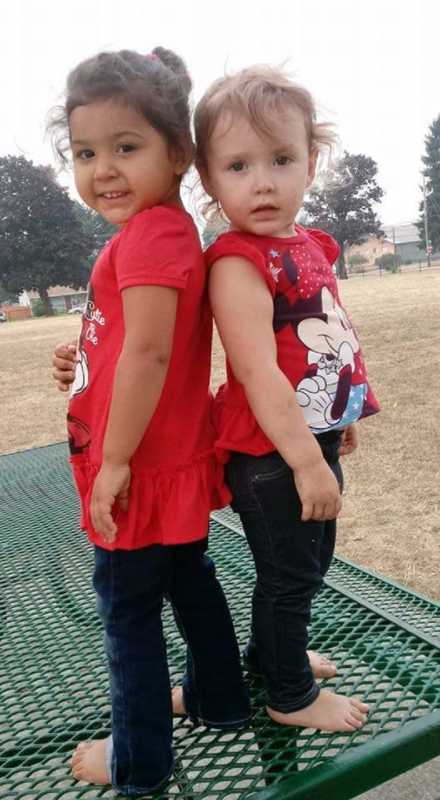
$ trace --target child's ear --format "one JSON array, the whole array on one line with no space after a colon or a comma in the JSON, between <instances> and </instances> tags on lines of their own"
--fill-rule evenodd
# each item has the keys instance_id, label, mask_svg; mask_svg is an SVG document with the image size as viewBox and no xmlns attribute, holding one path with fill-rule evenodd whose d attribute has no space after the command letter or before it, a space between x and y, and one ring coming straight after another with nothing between
<instances>
[{"instance_id":1,"label":"child's ear","mask_svg":"<svg viewBox=\"0 0 440 800\"><path fill-rule=\"evenodd\" d=\"M311 150L309 154L308 174L307 183L307 189L312 184L315 178L318 156L320 154L316 148Z\"/></svg>"},{"instance_id":2,"label":"child's ear","mask_svg":"<svg viewBox=\"0 0 440 800\"><path fill-rule=\"evenodd\" d=\"M182 144L174 147L172 150L171 155L174 171L177 176L181 176L186 173L192 163L194 154L192 150Z\"/></svg>"},{"instance_id":3,"label":"child's ear","mask_svg":"<svg viewBox=\"0 0 440 800\"><path fill-rule=\"evenodd\" d=\"M196 167L199 173L201 182L204 190L212 199L215 199L215 195L213 189L212 184L209 178L208 172L204 166L196 162Z\"/></svg>"}]
</instances>

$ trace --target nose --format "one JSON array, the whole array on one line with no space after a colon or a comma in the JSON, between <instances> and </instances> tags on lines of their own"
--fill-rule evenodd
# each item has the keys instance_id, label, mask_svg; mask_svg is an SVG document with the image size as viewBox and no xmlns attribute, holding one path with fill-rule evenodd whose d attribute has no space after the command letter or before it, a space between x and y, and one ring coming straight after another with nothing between
<instances>
[{"instance_id":1,"label":"nose","mask_svg":"<svg viewBox=\"0 0 440 800\"><path fill-rule=\"evenodd\" d=\"M270 171L267 167L263 166L255 170L254 177L254 186L256 194L266 194L272 192L274 189L274 185L273 178Z\"/></svg>"},{"instance_id":2,"label":"nose","mask_svg":"<svg viewBox=\"0 0 440 800\"><path fill-rule=\"evenodd\" d=\"M94 174L95 180L106 180L117 175L117 169L113 159L110 154L101 154L96 156L94 166Z\"/></svg>"}]
</instances>

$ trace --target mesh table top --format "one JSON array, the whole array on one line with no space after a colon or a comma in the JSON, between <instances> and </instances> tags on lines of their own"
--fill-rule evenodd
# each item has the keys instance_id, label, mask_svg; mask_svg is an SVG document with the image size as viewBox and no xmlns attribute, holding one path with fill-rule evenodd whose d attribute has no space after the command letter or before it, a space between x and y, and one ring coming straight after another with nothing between
<instances>
[{"instance_id":1,"label":"mesh table top","mask_svg":"<svg viewBox=\"0 0 440 800\"><path fill-rule=\"evenodd\" d=\"M325 684L334 689L364 698L371 706L367 725L356 734L331 734L276 726L265 714L263 689L258 679L249 677L253 704L252 724L246 730L225 734L193 726L186 720L175 720L174 738L176 765L174 776L163 798L234 800L252 797L262 799L346 800L440 753L440 606L343 560L335 559L325 586L315 601L310 645L337 660L339 675ZM69 800L117 797L113 789L84 786L71 779L67 760L78 741L108 734L110 721L106 666L91 582L92 549L77 528L78 510L64 443L0 457L0 800ZM240 644L245 645L249 629L251 593L254 579L253 564L236 515L228 509L212 515L210 549L230 604ZM163 613L172 683L178 683L184 666L185 651L168 607Z\"/></svg>"}]
</instances>

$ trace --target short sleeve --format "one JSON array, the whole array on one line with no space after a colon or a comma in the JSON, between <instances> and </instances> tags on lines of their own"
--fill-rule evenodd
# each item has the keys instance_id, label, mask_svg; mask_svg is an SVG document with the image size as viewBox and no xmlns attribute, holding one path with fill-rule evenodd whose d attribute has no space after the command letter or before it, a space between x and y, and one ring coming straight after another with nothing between
<instances>
[{"instance_id":1,"label":"short sleeve","mask_svg":"<svg viewBox=\"0 0 440 800\"><path fill-rule=\"evenodd\" d=\"M220 235L216 241L205 251L205 259L208 270L218 259L228 256L239 256L253 263L264 279L273 297L276 292L276 286L270 270L268 268L265 256L259 249L236 233L231 232Z\"/></svg>"},{"instance_id":2,"label":"short sleeve","mask_svg":"<svg viewBox=\"0 0 440 800\"><path fill-rule=\"evenodd\" d=\"M181 289L186 287L189 274L195 262L195 251L199 246L195 232L189 224L187 216L182 210L165 207L155 207L141 212L133 217L121 232L114 257L117 284L119 290L140 285L158 285Z\"/></svg>"},{"instance_id":3,"label":"short sleeve","mask_svg":"<svg viewBox=\"0 0 440 800\"><path fill-rule=\"evenodd\" d=\"M330 265L334 264L340 254L340 248L337 242L332 236L321 230L317 229L309 229L306 230L307 235L317 244L320 246L326 258Z\"/></svg>"}]
</instances>

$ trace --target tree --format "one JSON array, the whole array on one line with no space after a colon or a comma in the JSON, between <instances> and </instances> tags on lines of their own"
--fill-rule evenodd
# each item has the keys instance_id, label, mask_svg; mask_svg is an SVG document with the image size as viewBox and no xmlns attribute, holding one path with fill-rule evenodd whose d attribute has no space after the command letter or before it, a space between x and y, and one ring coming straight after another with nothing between
<instances>
[{"instance_id":1,"label":"tree","mask_svg":"<svg viewBox=\"0 0 440 800\"><path fill-rule=\"evenodd\" d=\"M343 157L338 160L332 169L326 172L318 185L311 190L309 197L304 203L303 207L307 217L308 224L321 228L333 236L339 244L341 252L336 269L340 278L348 278L345 263L345 248L353 244L361 244L369 235L382 236L383 232L373 206L380 201L383 195L383 191L376 181L377 165L373 159L361 154L350 154L345 150Z\"/></svg>"},{"instance_id":2,"label":"tree","mask_svg":"<svg viewBox=\"0 0 440 800\"><path fill-rule=\"evenodd\" d=\"M395 273L397 272L402 262L401 256L391 253L387 253L375 259L375 264L380 268Z\"/></svg>"},{"instance_id":3,"label":"tree","mask_svg":"<svg viewBox=\"0 0 440 800\"><path fill-rule=\"evenodd\" d=\"M354 253L348 257L348 270L350 274L364 274L365 270L364 267L369 261L367 257L363 255L358 253Z\"/></svg>"},{"instance_id":4,"label":"tree","mask_svg":"<svg viewBox=\"0 0 440 800\"><path fill-rule=\"evenodd\" d=\"M18 299L17 295L7 290L2 286L0 284L0 305L4 304L13 303L17 303Z\"/></svg>"},{"instance_id":5,"label":"tree","mask_svg":"<svg viewBox=\"0 0 440 800\"><path fill-rule=\"evenodd\" d=\"M107 241L118 231L118 227L109 223L101 216L91 209L75 201L74 206L76 216L81 225L85 235L93 241L93 249L88 258L91 267L92 266L99 252Z\"/></svg>"},{"instance_id":6,"label":"tree","mask_svg":"<svg viewBox=\"0 0 440 800\"><path fill-rule=\"evenodd\" d=\"M0 158L0 282L6 290L17 294L25 289L38 291L48 316L53 313L48 296L48 288L59 283L77 289L86 287L90 270L88 258L96 246L93 237L85 231L75 212L75 204L69 197L66 190L57 183L53 170L49 166L36 165L22 156L8 156Z\"/></svg>"},{"instance_id":7,"label":"tree","mask_svg":"<svg viewBox=\"0 0 440 800\"><path fill-rule=\"evenodd\" d=\"M348 257L348 264L353 267L360 266L364 265L368 263L368 258L362 254L354 253Z\"/></svg>"},{"instance_id":8,"label":"tree","mask_svg":"<svg viewBox=\"0 0 440 800\"><path fill-rule=\"evenodd\" d=\"M424 165L423 173L425 179L426 204L428 223L428 235L433 251L440 250L440 114L429 127L429 131L425 138L425 150L426 154L421 158ZM420 202L420 220L416 223L421 241L425 243L424 249L429 246L429 242L426 242L425 225L424 202Z\"/></svg>"}]
</instances>

